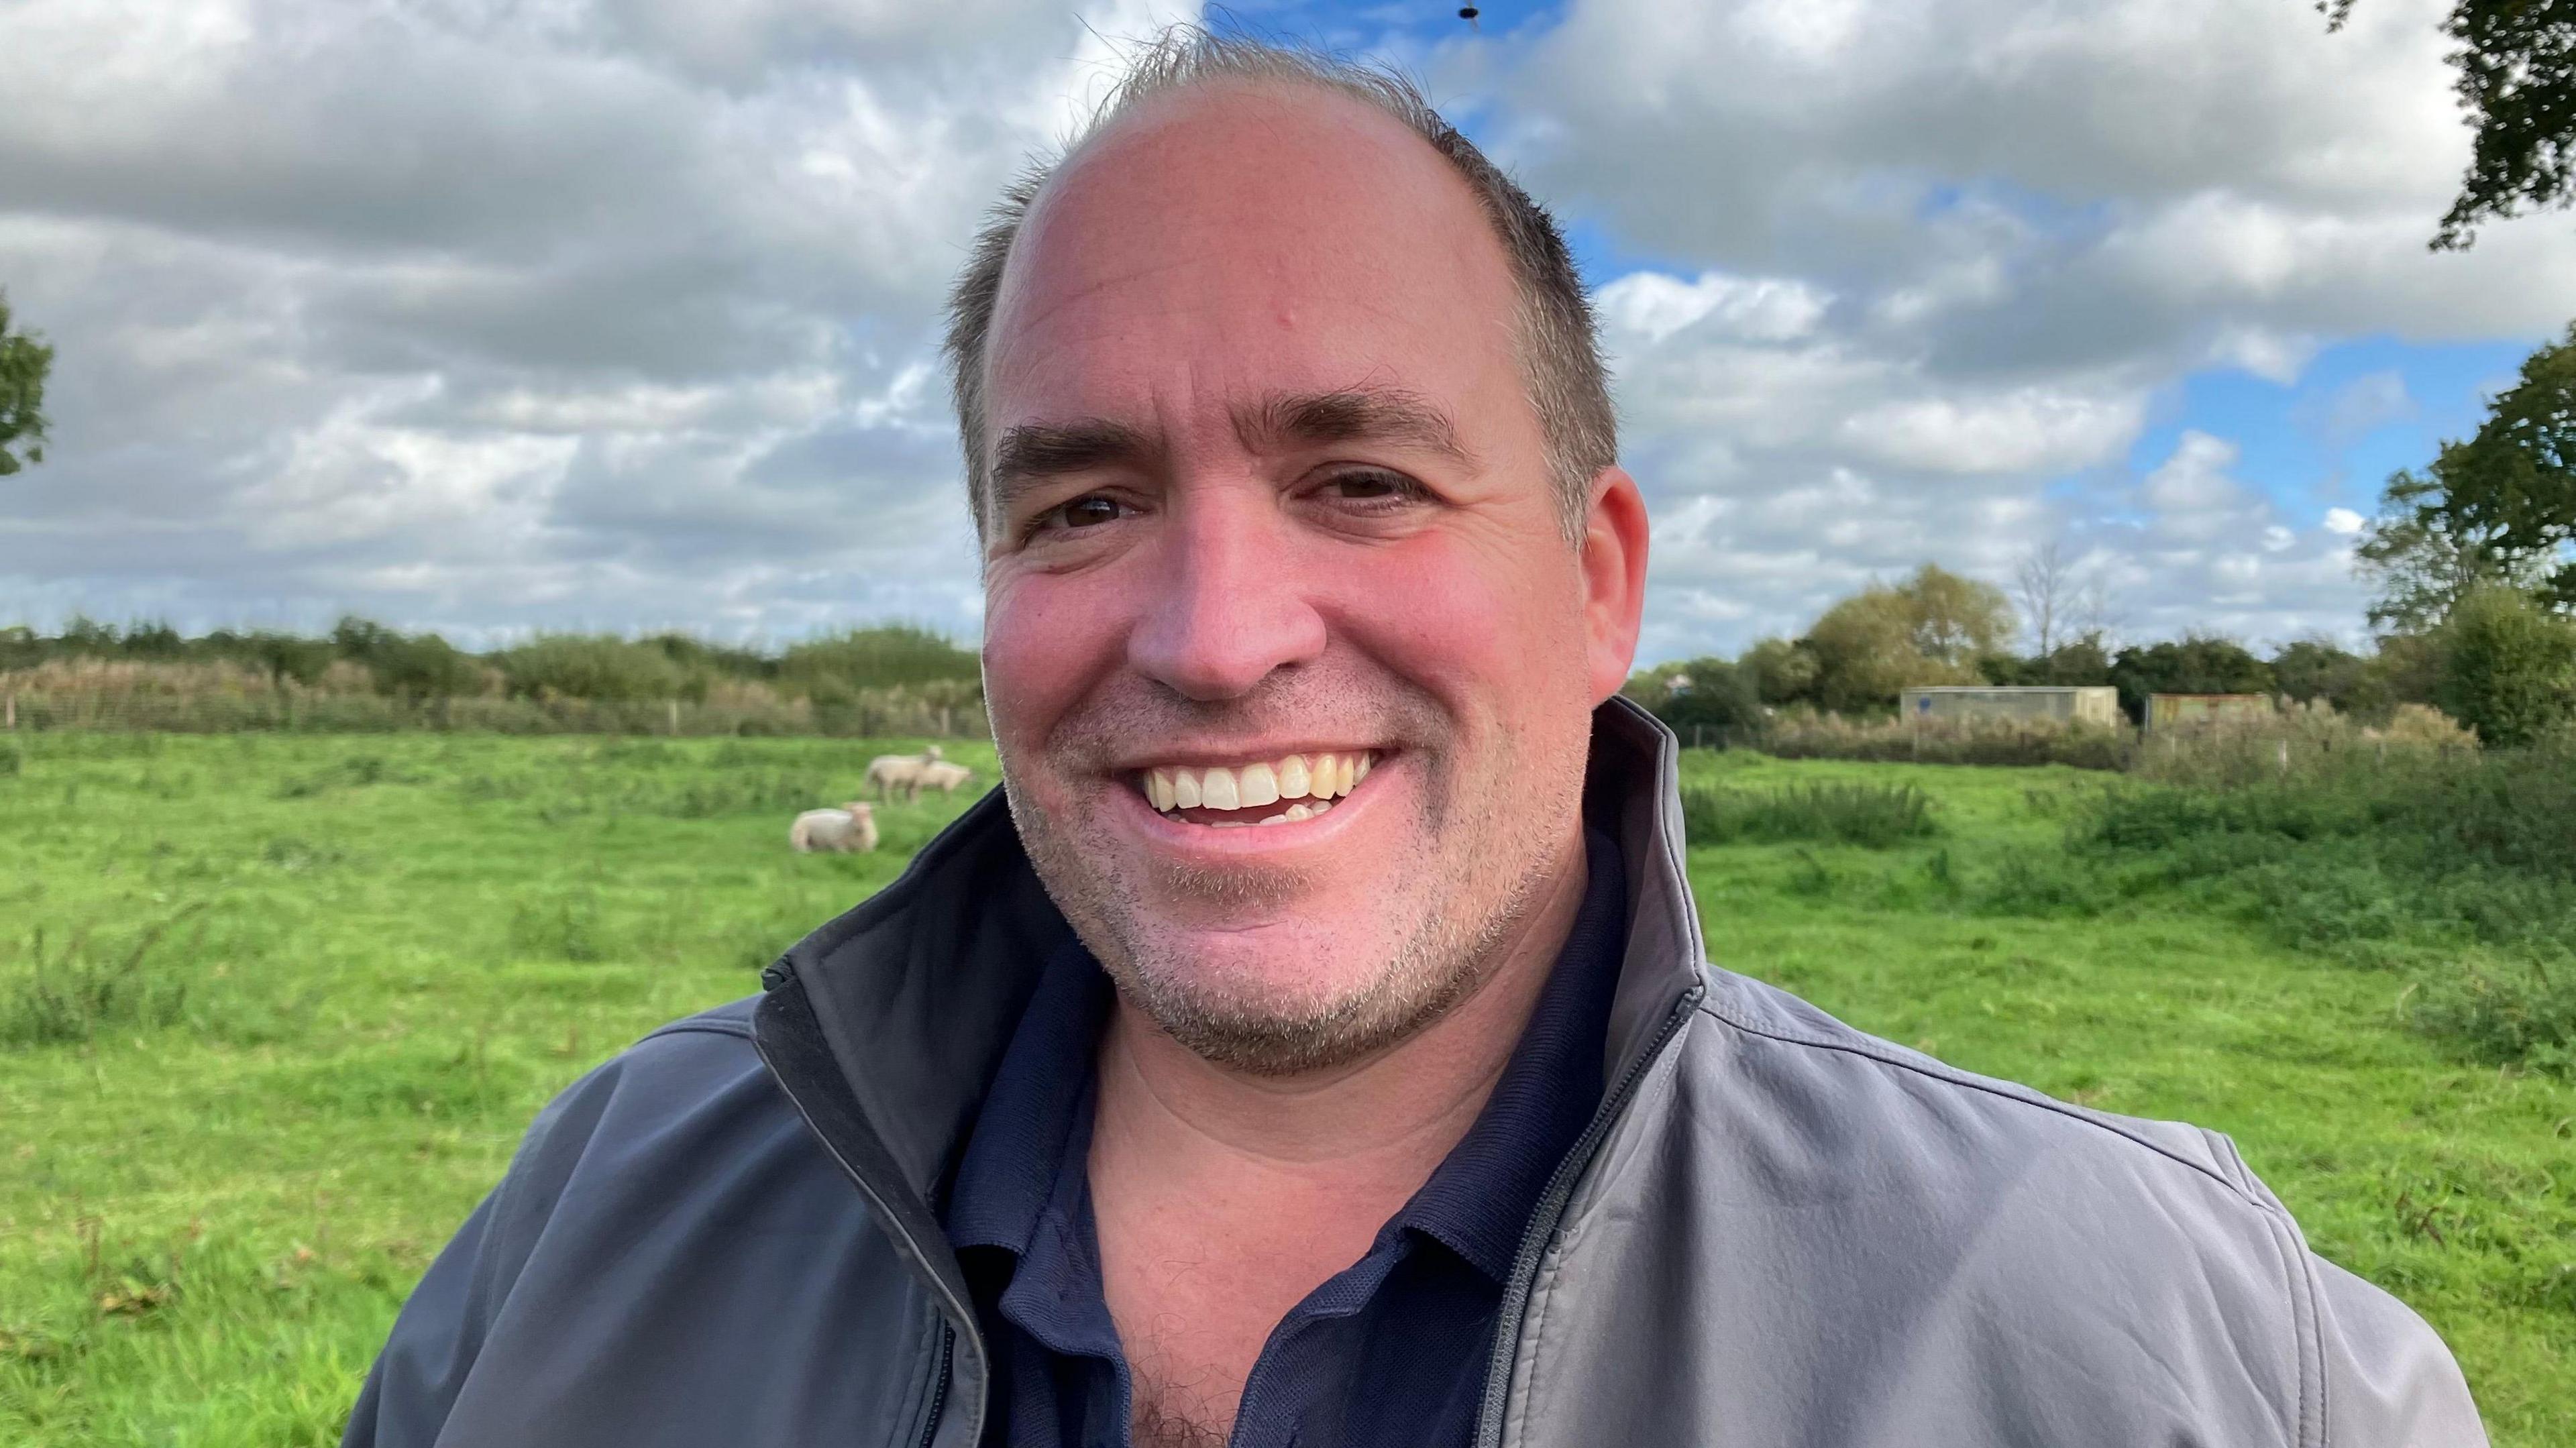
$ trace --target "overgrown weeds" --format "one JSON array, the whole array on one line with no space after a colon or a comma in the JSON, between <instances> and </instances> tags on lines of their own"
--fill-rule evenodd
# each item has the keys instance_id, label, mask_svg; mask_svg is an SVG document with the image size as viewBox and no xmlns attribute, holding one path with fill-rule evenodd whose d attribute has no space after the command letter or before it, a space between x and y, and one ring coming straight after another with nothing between
<instances>
[{"instance_id":1,"label":"overgrown weeds","mask_svg":"<svg viewBox=\"0 0 2576 1448\"><path fill-rule=\"evenodd\" d=\"M1936 833L1930 797L1915 785L1827 782L1760 791L1706 785L1684 790L1682 800L1686 838L1696 846L1749 841L1772 842L1811 841L1887 849Z\"/></svg>"},{"instance_id":2,"label":"overgrown weeds","mask_svg":"<svg viewBox=\"0 0 2576 1448\"><path fill-rule=\"evenodd\" d=\"M85 1043L108 1029L144 1030L175 1024L183 1018L190 994L183 963L196 955L204 942L203 903L194 903L123 938L103 938L85 928L51 943L40 926L23 949L24 963L0 981L0 1047ZM184 949L164 950L180 926L197 921Z\"/></svg>"},{"instance_id":3,"label":"overgrown weeds","mask_svg":"<svg viewBox=\"0 0 2576 1448\"><path fill-rule=\"evenodd\" d=\"M1851 719L1836 715L1793 710L1770 722L1754 747L1777 758L2009 766L2063 765L2078 768L2115 771L2128 768L2136 755L2135 735L2125 728L2035 720L1976 720L1930 723L1900 719Z\"/></svg>"},{"instance_id":4,"label":"overgrown weeds","mask_svg":"<svg viewBox=\"0 0 2576 1448\"><path fill-rule=\"evenodd\" d=\"M2408 977L2409 1020L2475 1058L2576 1074L2576 752L2543 748L2511 751L2415 751L2395 760L2359 753L2231 787L2136 784L2103 789L2068 825L2064 850L2005 857L1982 895L1984 905L2011 913L2088 916L2175 891L2246 919L2287 945Z\"/></svg>"}]
</instances>

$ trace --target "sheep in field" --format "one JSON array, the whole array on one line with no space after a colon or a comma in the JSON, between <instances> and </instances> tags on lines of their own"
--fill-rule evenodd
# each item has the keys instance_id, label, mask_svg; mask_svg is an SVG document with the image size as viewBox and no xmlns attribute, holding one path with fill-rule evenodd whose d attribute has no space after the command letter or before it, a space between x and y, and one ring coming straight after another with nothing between
<instances>
[{"instance_id":1,"label":"sheep in field","mask_svg":"<svg viewBox=\"0 0 2576 1448\"><path fill-rule=\"evenodd\" d=\"M915 793L922 789L936 789L950 795L972 778L972 770L962 765L936 760L930 760L922 764L916 775Z\"/></svg>"},{"instance_id":2,"label":"sheep in field","mask_svg":"<svg viewBox=\"0 0 2576 1448\"><path fill-rule=\"evenodd\" d=\"M802 812L792 823L789 837L791 845L796 852L870 852L878 846L878 834L872 815L873 806L866 801L854 801L839 809L821 809Z\"/></svg>"},{"instance_id":3,"label":"sheep in field","mask_svg":"<svg viewBox=\"0 0 2576 1448\"><path fill-rule=\"evenodd\" d=\"M958 766L944 764L941 747L932 743L919 755L882 755L870 760L865 777L868 783L879 788L880 800L890 800L895 790L902 790L908 799L916 799L925 780L925 772L934 769L955 770ZM947 792L953 792L956 783L933 784Z\"/></svg>"},{"instance_id":4,"label":"sheep in field","mask_svg":"<svg viewBox=\"0 0 2576 1448\"><path fill-rule=\"evenodd\" d=\"M878 789L880 800L891 800L895 791L902 790L909 799L918 795L921 771L930 761L921 756L903 755L883 755L871 760L865 772L865 781Z\"/></svg>"}]
</instances>

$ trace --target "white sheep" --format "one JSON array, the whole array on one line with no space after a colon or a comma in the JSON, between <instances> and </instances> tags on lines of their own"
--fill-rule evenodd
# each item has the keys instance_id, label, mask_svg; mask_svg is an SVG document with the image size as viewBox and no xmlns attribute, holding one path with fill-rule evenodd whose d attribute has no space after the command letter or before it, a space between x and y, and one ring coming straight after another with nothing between
<instances>
[{"instance_id":1,"label":"white sheep","mask_svg":"<svg viewBox=\"0 0 2576 1448\"><path fill-rule=\"evenodd\" d=\"M959 767L944 764L941 746L932 743L919 755L881 755L871 760L865 774L866 782L878 788L881 800L890 800L896 790L902 790L908 799L916 799L926 779L925 772L934 768L953 770ZM946 792L953 792L959 781L932 784Z\"/></svg>"},{"instance_id":2,"label":"white sheep","mask_svg":"<svg viewBox=\"0 0 2576 1448\"><path fill-rule=\"evenodd\" d=\"M916 773L914 788L916 795L922 789L937 789L946 794L952 794L972 778L972 771L966 766L934 759L924 762Z\"/></svg>"},{"instance_id":3,"label":"white sheep","mask_svg":"<svg viewBox=\"0 0 2576 1448\"><path fill-rule=\"evenodd\" d=\"M903 791L908 798L918 797L920 772L929 761L920 756L904 755L883 755L871 760L865 772L866 783L879 789L880 800L890 800L897 789Z\"/></svg>"},{"instance_id":4,"label":"white sheep","mask_svg":"<svg viewBox=\"0 0 2576 1448\"><path fill-rule=\"evenodd\" d=\"M866 801L854 801L839 809L820 809L803 812L793 822L789 835L791 846L798 852L870 852L878 846L878 835L872 814L873 806Z\"/></svg>"}]
</instances>

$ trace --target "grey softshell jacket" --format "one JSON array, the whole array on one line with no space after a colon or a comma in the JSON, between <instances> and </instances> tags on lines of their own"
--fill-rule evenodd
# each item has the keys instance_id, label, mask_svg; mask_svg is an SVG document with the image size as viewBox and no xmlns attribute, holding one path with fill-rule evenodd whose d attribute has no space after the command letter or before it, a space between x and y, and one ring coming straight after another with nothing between
<instances>
[{"instance_id":1,"label":"grey softshell jacket","mask_svg":"<svg viewBox=\"0 0 2576 1448\"><path fill-rule=\"evenodd\" d=\"M2462 1376L2437 1335L2395 1299L2309 1252L2289 1215L2218 1133L2080 1109L1865 1036L1779 990L1709 967L1685 875L1671 735L1617 699L1598 712L1587 807L1629 860L1631 930L1608 1041L1605 1102L1531 1221L1503 1306L1483 1400L1479 1448L1686 1444L1728 1448L2465 1447L2486 1442ZM645 1448L649 1445L976 1448L988 1427L987 1360L958 1266L932 1208L1045 954L1068 929L1036 881L997 791L926 847L899 881L796 945L765 976L766 993L663 1028L571 1086L539 1115L506 1176L435 1262L403 1310L348 1425L349 1448Z\"/></svg>"}]
</instances>

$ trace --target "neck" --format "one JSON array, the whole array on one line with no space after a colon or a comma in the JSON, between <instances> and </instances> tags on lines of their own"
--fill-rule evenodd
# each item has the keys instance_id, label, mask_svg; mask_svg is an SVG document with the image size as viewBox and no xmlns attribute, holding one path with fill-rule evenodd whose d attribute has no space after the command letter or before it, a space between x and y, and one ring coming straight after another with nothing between
<instances>
[{"instance_id":1,"label":"neck","mask_svg":"<svg viewBox=\"0 0 2576 1448\"><path fill-rule=\"evenodd\" d=\"M1088 1169L1107 1304L1136 1377L1136 1423L1189 1423L1210 1443L1224 1440L1250 1368L1272 1328L1316 1286L1364 1257L1374 1237L1472 1127L1523 1032L1583 900L1586 868L1579 831L1561 853L1547 889L1495 952L1469 996L1407 1039L1360 1061L1291 1078L1257 1077L1220 1067L1188 1052L1121 1000L1103 1039Z\"/></svg>"}]
</instances>

